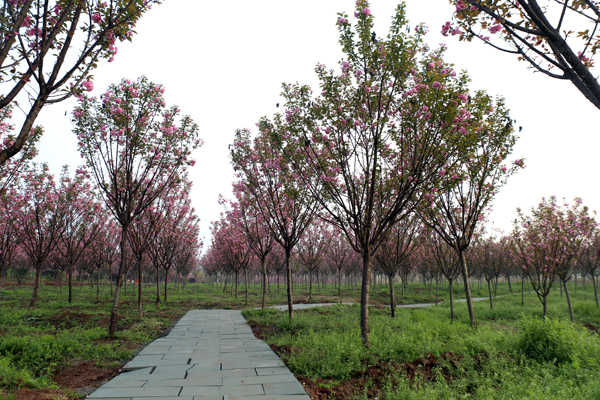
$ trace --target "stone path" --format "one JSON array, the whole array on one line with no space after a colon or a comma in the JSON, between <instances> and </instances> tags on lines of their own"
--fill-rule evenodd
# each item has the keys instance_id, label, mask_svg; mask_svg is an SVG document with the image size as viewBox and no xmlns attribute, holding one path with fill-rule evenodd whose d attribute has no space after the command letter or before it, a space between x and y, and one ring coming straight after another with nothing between
<instances>
[{"instance_id":1,"label":"stone path","mask_svg":"<svg viewBox=\"0 0 600 400\"><path fill-rule=\"evenodd\" d=\"M125 371L90 394L89 399L149 400L310 400L300 383L267 344L256 338L239 311L221 310L194 310L185 314L168 335L151 343L124 367Z\"/></svg>"}]
</instances>

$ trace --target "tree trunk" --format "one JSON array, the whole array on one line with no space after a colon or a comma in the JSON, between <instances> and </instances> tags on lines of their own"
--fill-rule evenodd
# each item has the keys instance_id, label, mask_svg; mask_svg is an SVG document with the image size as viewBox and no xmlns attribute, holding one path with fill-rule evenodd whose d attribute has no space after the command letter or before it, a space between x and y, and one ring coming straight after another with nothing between
<instances>
[{"instance_id":1,"label":"tree trunk","mask_svg":"<svg viewBox=\"0 0 600 400\"><path fill-rule=\"evenodd\" d=\"M97 301L99 301L100 283L100 264L97 269Z\"/></svg>"},{"instance_id":2,"label":"tree trunk","mask_svg":"<svg viewBox=\"0 0 600 400\"><path fill-rule=\"evenodd\" d=\"M236 270L235 273L235 299L237 302L238 296L238 270Z\"/></svg>"},{"instance_id":3,"label":"tree trunk","mask_svg":"<svg viewBox=\"0 0 600 400\"><path fill-rule=\"evenodd\" d=\"M563 281L565 291L565 295L567 300L571 322L574 322L574 315L570 297L568 289L567 280Z\"/></svg>"},{"instance_id":4,"label":"tree trunk","mask_svg":"<svg viewBox=\"0 0 600 400\"><path fill-rule=\"evenodd\" d=\"M488 284L489 299L490 305L490 309L493 309L493 303L492 296L491 285L490 283L491 279L486 279Z\"/></svg>"},{"instance_id":5,"label":"tree trunk","mask_svg":"<svg viewBox=\"0 0 600 400\"><path fill-rule=\"evenodd\" d=\"M30 310L30 313L34 306L36 301L39 288L39 283L41 279L41 265L42 264L34 266L36 267L36 272L33 290L33 293L29 308L29 312Z\"/></svg>"},{"instance_id":6,"label":"tree trunk","mask_svg":"<svg viewBox=\"0 0 600 400\"><path fill-rule=\"evenodd\" d=\"M159 268L157 265L156 270L156 282L157 286L156 301L157 310L160 310L160 279Z\"/></svg>"},{"instance_id":7,"label":"tree trunk","mask_svg":"<svg viewBox=\"0 0 600 400\"><path fill-rule=\"evenodd\" d=\"M312 299L312 270L309 269L309 301L313 300Z\"/></svg>"},{"instance_id":8,"label":"tree trunk","mask_svg":"<svg viewBox=\"0 0 600 400\"><path fill-rule=\"evenodd\" d=\"M507 280L509 288L510 293L512 294L513 292L512 286L511 284L510 275L507 275Z\"/></svg>"},{"instance_id":9,"label":"tree trunk","mask_svg":"<svg viewBox=\"0 0 600 400\"><path fill-rule=\"evenodd\" d=\"M165 304L167 304L167 300L168 284L168 269L165 269L165 281L164 296L164 300Z\"/></svg>"},{"instance_id":10,"label":"tree trunk","mask_svg":"<svg viewBox=\"0 0 600 400\"><path fill-rule=\"evenodd\" d=\"M451 280L449 280L449 291L450 301L451 317L451 321L454 321L454 313L453 294L453 281Z\"/></svg>"},{"instance_id":11,"label":"tree trunk","mask_svg":"<svg viewBox=\"0 0 600 400\"><path fill-rule=\"evenodd\" d=\"M438 301L439 285L439 280L440 279L436 278L436 286L435 303L436 307L438 305Z\"/></svg>"},{"instance_id":12,"label":"tree trunk","mask_svg":"<svg viewBox=\"0 0 600 400\"><path fill-rule=\"evenodd\" d=\"M597 286L597 278L592 275L591 277L593 285L595 300L597 308L599 307L598 293Z\"/></svg>"},{"instance_id":13,"label":"tree trunk","mask_svg":"<svg viewBox=\"0 0 600 400\"><path fill-rule=\"evenodd\" d=\"M547 294L544 294L542 298L543 308L543 317L546 318L547 314Z\"/></svg>"},{"instance_id":14,"label":"tree trunk","mask_svg":"<svg viewBox=\"0 0 600 400\"><path fill-rule=\"evenodd\" d=\"M468 270L464 256L464 253L461 251L459 251L459 258L461 263L462 269L462 274L465 288L465 292L468 309L470 320L472 326L476 326L476 323L473 306L471 295L470 283L469 282Z\"/></svg>"},{"instance_id":15,"label":"tree trunk","mask_svg":"<svg viewBox=\"0 0 600 400\"><path fill-rule=\"evenodd\" d=\"M115 289L115 291L109 326L109 333L110 337L114 337L116 329L118 306L119 308L119 300L121 287L123 283L123 272L125 271L126 255L127 246L126 239L128 225L124 225L122 229L120 245L121 257L118 273L118 280Z\"/></svg>"},{"instance_id":16,"label":"tree trunk","mask_svg":"<svg viewBox=\"0 0 600 400\"><path fill-rule=\"evenodd\" d=\"M261 303L262 309L265 309L266 304L266 300L267 282L266 283L267 276L265 259L264 255L261 259L261 266L263 291L262 296L262 301ZM269 284L269 292L270 290L270 282Z\"/></svg>"},{"instance_id":17,"label":"tree trunk","mask_svg":"<svg viewBox=\"0 0 600 400\"><path fill-rule=\"evenodd\" d=\"M338 296L341 296L341 268L342 267L338 268Z\"/></svg>"},{"instance_id":18,"label":"tree trunk","mask_svg":"<svg viewBox=\"0 0 600 400\"><path fill-rule=\"evenodd\" d=\"M290 257L291 249L285 249L286 267L287 296L288 306L288 311L289 321L293 323L294 315L293 317L292 285L292 275L290 265Z\"/></svg>"},{"instance_id":19,"label":"tree trunk","mask_svg":"<svg viewBox=\"0 0 600 400\"><path fill-rule=\"evenodd\" d=\"M245 279L245 306L248 306L248 273L247 268L244 269Z\"/></svg>"},{"instance_id":20,"label":"tree trunk","mask_svg":"<svg viewBox=\"0 0 600 400\"><path fill-rule=\"evenodd\" d=\"M393 275L389 275L388 278L389 285L390 289L390 297L391 317L394 318L395 316L396 304L395 297L394 284L393 279Z\"/></svg>"},{"instance_id":21,"label":"tree trunk","mask_svg":"<svg viewBox=\"0 0 600 400\"><path fill-rule=\"evenodd\" d=\"M140 256L138 259L138 315L140 319L143 318L142 301L142 270L142 259Z\"/></svg>"},{"instance_id":22,"label":"tree trunk","mask_svg":"<svg viewBox=\"0 0 600 400\"><path fill-rule=\"evenodd\" d=\"M73 265L74 264L70 263L68 269L69 273L68 274L68 293L69 291L68 298L68 302L71 303L72 303L73 299L73 289L72 291L73 283Z\"/></svg>"},{"instance_id":23,"label":"tree trunk","mask_svg":"<svg viewBox=\"0 0 600 400\"><path fill-rule=\"evenodd\" d=\"M524 283L525 277L526 276L522 275L522 280L521 278L522 284L521 292L522 296L522 306L524 306Z\"/></svg>"},{"instance_id":24,"label":"tree trunk","mask_svg":"<svg viewBox=\"0 0 600 400\"><path fill-rule=\"evenodd\" d=\"M361 300L361 309L360 322L362 343L364 347L369 348L370 346L369 330L368 317L370 277L371 268L370 261L370 254L368 249L363 251L363 272L362 277Z\"/></svg>"}]
</instances>

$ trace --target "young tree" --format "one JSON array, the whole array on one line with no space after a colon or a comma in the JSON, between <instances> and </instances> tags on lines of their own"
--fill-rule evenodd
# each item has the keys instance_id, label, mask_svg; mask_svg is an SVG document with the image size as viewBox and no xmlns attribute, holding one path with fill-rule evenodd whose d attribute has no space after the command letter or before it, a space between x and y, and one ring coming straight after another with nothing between
<instances>
[{"instance_id":1,"label":"young tree","mask_svg":"<svg viewBox=\"0 0 600 400\"><path fill-rule=\"evenodd\" d=\"M249 130L237 130L231 158L239 180L234 183L234 193L242 193L261 214L270 234L283 249L285 254L285 260L287 287L288 313L290 321L293 321L292 278L292 270L290 264L291 253L317 213L317 205L314 198L305 186L301 184L280 152L272 146L270 138L272 132L265 123L260 123L258 136L251 142Z\"/></svg>"},{"instance_id":2,"label":"young tree","mask_svg":"<svg viewBox=\"0 0 600 400\"><path fill-rule=\"evenodd\" d=\"M590 275L593 284L595 299L597 307L600 307L598 299L598 277L600 274L600 230L596 227L587 238L584 239L583 247L577 259L580 265L586 273Z\"/></svg>"},{"instance_id":3,"label":"young tree","mask_svg":"<svg viewBox=\"0 0 600 400\"><path fill-rule=\"evenodd\" d=\"M80 151L92 173L105 203L121 227L121 239L120 246L121 258L109 329L110 334L114 336L121 287L123 282L122 274L126 271L128 230L133 220L143 213L164 191L174 187L187 167L194 164L190 153L202 143L197 137L197 126L188 115L178 120L179 110L175 105L168 110L163 97L164 87L151 82L144 76L135 81L123 80L118 84L112 84L101 99L83 97L81 103L73 112Z\"/></svg>"},{"instance_id":4,"label":"young tree","mask_svg":"<svg viewBox=\"0 0 600 400\"><path fill-rule=\"evenodd\" d=\"M379 268L388 278L390 290L390 298L391 316L395 318L396 300L394 286L394 278L401 266L406 263L408 258L412 253L416 247L414 242L418 234L421 227L420 222L417 216L411 216L399 222L389 231L387 239L381 246L375 257L379 264ZM405 279L403 279L401 284L404 291Z\"/></svg>"},{"instance_id":5,"label":"young tree","mask_svg":"<svg viewBox=\"0 0 600 400\"><path fill-rule=\"evenodd\" d=\"M516 245L516 252L543 306L543 316L547 317L547 296L555 277L559 277L563 284L568 304L571 322L574 318L567 283L572 274L574 265L581 249L584 238L588 236L596 224L594 220L589 217L587 208L582 205L582 200L576 197L573 207L566 202L559 206L555 196L548 198L543 198L537 208L532 208L530 217L525 215L518 209L519 216L515 223L514 233Z\"/></svg>"},{"instance_id":6,"label":"young tree","mask_svg":"<svg viewBox=\"0 0 600 400\"><path fill-rule=\"evenodd\" d=\"M13 222L13 228L18 235L24 251L33 265L36 274L32 298L29 306L30 310L34 307L39 289L42 266L46 259L55 248L58 243L65 228L65 213L61 199L61 194L56 187L56 183L46 164L33 164L24 175L18 192L12 192L10 201L14 206L17 217Z\"/></svg>"},{"instance_id":7,"label":"young tree","mask_svg":"<svg viewBox=\"0 0 600 400\"><path fill-rule=\"evenodd\" d=\"M443 47L432 51L422 42L427 29L420 24L413 36L403 33L407 22L404 16L404 6L400 5L392 22L390 33L386 39L378 39L372 30L373 17L366 1L357 1L356 16L358 21L355 34L346 14L339 14L338 27L346 59L341 62L342 73L338 75L319 64L316 69L321 83L321 95L312 100L309 87L294 85L284 85L286 123L272 129L272 146L281 148L303 183L308 187L328 215L328 220L344 231L355 251L361 255L363 261L361 303L361 332L364 345L369 347L368 313L371 260L394 224L408 216L438 185L441 170L452 166L460 153L470 152L478 143L464 139L465 132L477 132L490 116L497 119L501 115L491 109L486 94L478 92L471 98L467 90L468 77L463 74L457 77L451 66L443 61ZM476 112L487 107L488 113Z\"/></svg>"},{"instance_id":8,"label":"young tree","mask_svg":"<svg viewBox=\"0 0 600 400\"><path fill-rule=\"evenodd\" d=\"M518 60L527 62L531 68L555 79L569 80L595 107L600 109L600 84L591 69L594 65L593 57L600 48L600 37L597 33L600 22L600 3L596 0L548 0L541 2L537 0L502 0L498 1L480 0L450 0L456 7L455 15L457 27L448 22L442 27L442 34L459 34L461 40L471 41L475 37L503 52L517 55Z\"/></svg>"},{"instance_id":9,"label":"young tree","mask_svg":"<svg viewBox=\"0 0 600 400\"><path fill-rule=\"evenodd\" d=\"M312 289L313 275L318 269L321 266L327 250L330 245L330 228L323 220L317 219L305 231L298 246L297 257L300 262L307 270L309 274L309 300L312 300Z\"/></svg>"},{"instance_id":10,"label":"young tree","mask_svg":"<svg viewBox=\"0 0 600 400\"><path fill-rule=\"evenodd\" d=\"M237 203L232 203L232 215L237 221L237 223L241 229L248 245L260 263L262 278L262 297L261 306L264 310L266 303L267 269L266 258L272 250L275 242L273 237L261 213L253 207L253 204L243 192L236 191Z\"/></svg>"},{"instance_id":11,"label":"young tree","mask_svg":"<svg viewBox=\"0 0 600 400\"><path fill-rule=\"evenodd\" d=\"M101 59L107 58L110 63L118 50L116 46L117 41L132 40L133 28L141 16L154 4L158 4L159 0L113 0L109 2L94 0L9 0L0 5L0 73L7 87L0 102L0 111L17 103L27 115L14 140L3 142L0 148L0 166L36 140L40 133L32 127L44 105L60 102L74 94L79 96L84 89L92 91L91 73ZM30 101L16 102L22 91Z\"/></svg>"}]
</instances>

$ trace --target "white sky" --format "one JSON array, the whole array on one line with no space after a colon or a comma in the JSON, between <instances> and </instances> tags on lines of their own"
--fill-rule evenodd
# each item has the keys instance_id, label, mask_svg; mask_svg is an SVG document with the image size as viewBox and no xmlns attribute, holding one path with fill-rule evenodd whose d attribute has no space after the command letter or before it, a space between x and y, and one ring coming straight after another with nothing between
<instances>
[{"instance_id":1,"label":"white sky","mask_svg":"<svg viewBox=\"0 0 600 400\"><path fill-rule=\"evenodd\" d=\"M337 12L346 11L353 18L354 0L305 0L301 1L261 0L206 1L202 0L165 0L164 4L156 6L141 19L132 43L121 43L114 63L102 62L95 72L93 95L102 94L109 84L146 75L150 80L165 85L167 106L176 104L197 122L205 145L195 152L197 163L190 173L194 184L192 195L193 204L202 221L201 232L207 245L210 241L209 221L217 219L221 209L217 202L219 193L231 198L233 171L228 160L228 146L236 129L254 126L261 116L272 116L277 102L283 103L280 96L282 82L299 82L318 87L314 66L322 62L329 68L336 68L341 55L336 25ZM447 43L446 60L454 63L456 69L467 69L472 79L471 89L485 89L491 96L504 95L512 116L523 129L514 151L514 157L525 157L527 168L512 177L496 198L490 218L495 227L510 231L518 206L527 210L539 202L542 196L579 197L593 210L600 210L600 192L597 185L597 153L600 148L599 110L594 107L567 81L554 80L528 69L513 56L500 53L479 42L467 43L459 42L457 37L444 37L439 33L443 23L451 18L453 9L446 0L407 0L407 14L413 28L419 22L425 22L431 29L425 40L433 47L440 43ZM47 161L56 175L64 163L72 166L71 171L83 161L79 156L68 116L75 102L71 100L43 108L37 123L43 125L46 132L40 144L39 161ZM371 0L371 9L376 19L374 29L378 36L385 37L396 3L388 0Z\"/></svg>"}]
</instances>

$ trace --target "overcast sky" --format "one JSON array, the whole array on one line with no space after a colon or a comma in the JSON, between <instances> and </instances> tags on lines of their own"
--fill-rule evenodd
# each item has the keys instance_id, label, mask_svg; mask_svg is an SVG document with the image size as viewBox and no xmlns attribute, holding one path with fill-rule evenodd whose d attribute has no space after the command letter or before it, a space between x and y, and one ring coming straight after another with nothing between
<instances>
[{"instance_id":1,"label":"overcast sky","mask_svg":"<svg viewBox=\"0 0 600 400\"><path fill-rule=\"evenodd\" d=\"M95 74L93 95L99 95L112 83L145 75L152 81L165 85L167 105L177 105L197 122L205 145L195 152L197 163L190 173L194 184L192 195L193 204L202 221L201 235L210 243L209 221L217 219L221 209L217 202L219 193L231 198L233 172L228 159L228 147L237 128L252 128L262 115L272 116L276 111L275 104L281 101L281 82L298 82L318 86L314 66L319 62L336 69L342 54L338 43L337 12L347 12L353 21L354 0L255 1L237 0L208 2L203 0L166 0L146 14L138 25L133 43L121 43L114 63L101 62ZM495 51L481 43L462 43L455 37L443 37L440 33L442 24L452 17L452 8L446 0L407 0L407 13L412 27L423 21L431 29L425 40L432 46L447 43L446 60L454 63L456 69L467 70L472 79L471 90L482 89L493 95L504 96L512 116L523 129L513 154L526 159L526 168L513 177L495 199L490 220L495 227L510 231L518 207L528 210L539 202L542 196L579 197L593 210L600 210L597 170L600 135L598 124L600 113L567 81L554 80L528 69L513 56ZM81 164L69 117L75 101L68 101L44 108L38 121L45 129L38 160L48 162L53 172L58 175L63 164L74 167ZM396 4L389 0L372 0L370 8L375 17L374 29L378 36L385 37Z\"/></svg>"}]
</instances>

